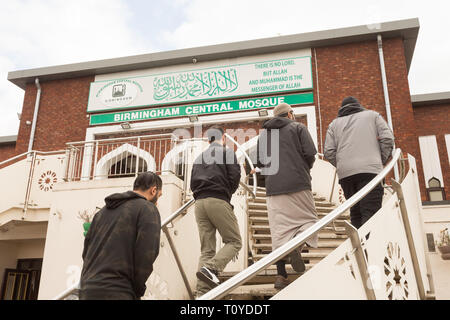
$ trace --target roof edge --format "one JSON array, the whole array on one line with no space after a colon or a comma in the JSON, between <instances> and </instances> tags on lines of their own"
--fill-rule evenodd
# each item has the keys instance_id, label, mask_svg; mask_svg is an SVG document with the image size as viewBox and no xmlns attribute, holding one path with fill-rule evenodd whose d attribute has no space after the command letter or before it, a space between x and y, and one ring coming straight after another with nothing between
<instances>
[{"instance_id":1,"label":"roof edge","mask_svg":"<svg viewBox=\"0 0 450 320\"><path fill-rule=\"evenodd\" d=\"M19 136L15 135L12 135L8 136L0 136L0 144L16 143L17 141L17 137Z\"/></svg>"},{"instance_id":2,"label":"roof edge","mask_svg":"<svg viewBox=\"0 0 450 320\"><path fill-rule=\"evenodd\" d=\"M450 91L446 91L448 92L441 92L422 94L411 95L411 99L413 107L417 107L421 106L428 105L447 104L446 103L450 104Z\"/></svg>"},{"instance_id":3,"label":"roof edge","mask_svg":"<svg viewBox=\"0 0 450 320\"><path fill-rule=\"evenodd\" d=\"M376 40L376 35L381 34L384 38L403 37L407 67L409 71L420 25L417 17L411 19L401 20L320 31L243 41L161 52L109 59L30 69L8 72L8 80L25 90L27 83L33 83L35 78L39 78L42 82L47 81L119 72L181 64L192 63L193 57L199 62L284 51L306 48L329 46L371 40Z\"/></svg>"}]
</instances>

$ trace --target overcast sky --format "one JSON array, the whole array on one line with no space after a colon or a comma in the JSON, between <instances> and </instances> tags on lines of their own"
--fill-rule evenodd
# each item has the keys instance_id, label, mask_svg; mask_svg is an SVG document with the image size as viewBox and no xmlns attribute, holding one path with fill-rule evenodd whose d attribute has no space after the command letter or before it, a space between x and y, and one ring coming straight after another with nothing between
<instances>
[{"instance_id":1,"label":"overcast sky","mask_svg":"<svg viewBox=\"0 0 450 320\"><path fill-rule=\"evenodd\" d=\"M450 39L448 33L450 29L450 1L444 0L417 1L387 0L366 1L356 0L341 1L327 0L304 1L292 0L225 0L75 0L5 0L0 4L0 136L17 134L19 122L16 114L21 112L24 91L7 80L7 74L11 71L126 56L215 44L308 32L419 17L420 29L409 76L411 94L450 91Z\"/></svg>"}]
</instances>

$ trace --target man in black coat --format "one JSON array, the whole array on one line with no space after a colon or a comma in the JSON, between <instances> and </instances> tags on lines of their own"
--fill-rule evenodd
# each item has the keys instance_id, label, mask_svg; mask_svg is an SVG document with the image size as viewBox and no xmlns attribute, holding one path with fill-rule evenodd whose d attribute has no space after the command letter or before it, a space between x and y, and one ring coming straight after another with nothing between
<instances>
[{"instance_id":1,"label":"man in black coat","mask_svg":"<svg viewBox=\"0 0 450 320\"><path fill-rule=\"evenodd\" d=\"M201 245L201 256L199 262L199 270L197 274L198 281L197 286L197 298L219 284L218 273L223 270L230 260L237 256L242 246L238 223L230 201L233 194L238 188L241 175L241 169L234 152L225 146L224 130L218 126L213 126L207 132L210 145L194 162L192 170L190 187L196 200L195 209L195 214L199 232ZM223 248L216 253L216 230L218 230L225 244Z\"/></svg>"},{"instance_id":2,"label":"man in black coat","mask_svg":"<svg viewBox=\"0 0 450 320\"><path fill-rule=\"evenodd\" d=\"M156 206L157 201L162 193L162 181L160 177L152 172L141 173L135 180L133 191L113 194L105 198L106 205L95 216L84 241L83 260L83 266L80 283L80 300L138 300L144 295L146 288L145 284L153 269L153 264L159 253L161 221L159 212Z\"/></svg>"}]
</instances>

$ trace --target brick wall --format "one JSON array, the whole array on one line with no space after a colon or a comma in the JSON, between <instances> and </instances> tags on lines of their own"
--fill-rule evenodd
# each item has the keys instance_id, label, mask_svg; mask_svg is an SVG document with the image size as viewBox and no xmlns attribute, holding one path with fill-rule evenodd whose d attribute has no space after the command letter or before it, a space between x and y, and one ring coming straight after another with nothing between
<instances>
[{"instance_id":1,"label":"brick wall","mask_svg":"<svg viewBox=\"0 0 450 320\"><path fill-rule=\"evenodd\" d=\"M450 134L450 104L442 104L438 105L426 105L417 107L414 107L414 114L417 130L417 139L421 136L435 135L437 142L442 173L443 174L444 184L446 196L446 200L450 200L450 169L449 160L445 139L445 134ZM422 167L420 175L422 192L422 199L426 202L425 184Z\"/></svg>"},{"instance_id":2,"label":"brick wall","mask_svg":"<svg viewBox=\"0 0 450 320\"><path fill-rule=\"evenodd\" d=\"M313 76L315 88L314 92L316 104L320 101L322 125L322 144L325 139L328 126L335 117L343 99L347 96L354 96L367 108L378 112L387 120L378 51L377 40L369 41L313 49ZM411 102L403 44L401 39L385 39L383 43L383 48L394 132L396 140L396 146L401 148L403 152L412 154L417 159L419 155L415 124ZM320 141L320 130L318 121L318 136ZM314 52L317 57L317 66L314 60ZM319 111L316 107L317 118L319 119Z\"/></svg>"},{"instance_id":3,"label":"brick wall","mask_svg":"<svg viewBox=\"0 0 450 320\"><path fill-rule=\"evenodd\" d=\"M315 105L320 101L321 113L316 107L318 137L319 141L319 152L323 151L322 146L329 123L336 117L338 109L344 97L352 95L359 99L363 106L378 112L386 119L385 105L382 85L377 43L375 39L370 41L325 47L312 48L312 56ZM66 142L84 140L86 131L89 123L86 113L90 82L94 81L94 76L64 80L45 82L41 84L42 92L35 139L33 149L45 151L64 149ZM418 160L419 176L423 185L422 171L414 115L411 103L402 38L384 40L383 45L396 145L412 155ZM31 126L24 123L28 120L32 120L36 94L36 88L34 84L29 84L26 89L23 108L16 149L16 153L21 153L27 150ZM260 129L261 123L245 124L245 130L252 127ZM230 128L242 126L238 123L225 125ZM320 132L320 118L322 122L322 131ZM315 60L317 54L317 65Z\"/></svg>"},{"instance_id":4,"label":"brick wall","mask_svg":"<svg viewBox=\"0 0 450 320\"><path fill-rule=\"evenodd\" d=\"M15 143L6 143L4 144L0 144L0 162L1 162L10 158L16 155L15 151L16 145Z\"/></svg>"},{"instance_id":5,"label":"brick wall","mask_svg":"<svg viewBox=\"0 0 450 320\"><path fill-rule=\"evenodd\" d=\"M52 81L41 83L41 97L33 146L33 150L46 151L51 151L64 149L67 142L84 140L89 121L86 115L86 111L89 92L89 86L90 82L94 81L94 77L84 77L65 80ZM28 148L28 144L31 131L31 125L26 124L27 120L32 121L33 117L37 88L33 83L26 86L24 101L17 142L16 152L21 153L26 152Z\"/></svg>"}]
</instances>

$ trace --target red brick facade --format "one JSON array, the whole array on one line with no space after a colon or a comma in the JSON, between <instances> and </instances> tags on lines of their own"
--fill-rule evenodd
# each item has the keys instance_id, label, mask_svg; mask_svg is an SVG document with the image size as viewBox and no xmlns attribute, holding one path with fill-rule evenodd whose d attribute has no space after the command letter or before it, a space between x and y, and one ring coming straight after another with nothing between
<instances>
[{"instance_id":1,"label":"red brick facade","mask_svg":"<svg viewBox=\"0 0 450 320\"><path fill-rule=\"evenodd\" d=\"M86 130L89 124L89 120L86 116L86 111L89 92L89 84L94 81L94 77L86 77L65 80L53 81L41 83L41 97L37 121L33 150L44 151L64 150L66 142L85 140ZM17 142L16 153L19 154L27 151L31 130L31 125L27 125L25 121L32 121L35 105L37 89L34 84L28 84L25 92L24 101Z\"/></svg>"},{"instance_id":2,"label":"red brick facade","mask_svg":"<svg viewBox=\"0 0 450 320\"><path fill-rule=\"evenodd\" d=\"M445 141L445 135L450 133L450 104L430 105L416 106L414 108L414 114L417 130L417 137L424 136L435 135L437 142L442 173L444 181L443 181L445 189L446 200L450 200L450 169L448 152ZM420 167L420 182L422 190L422 200L427 201L423 171Z\"/></svg>"},{"instance_id":3,"label":"red brick facade","mask_svg":"<svg viewBox=\"0 0 450 320\"><path fill-rule=\"evenodd\" d=\"M0 162L1 162L10 158L17 154L15 152L16 147L15 143L3 143L5 144L0 144Z\"/></svg>"},{"instance_id":4,"label":"red brick facade","mask_svg":"<svg viewBox=\"0 0 450 320\"><path fill-rule=\"evenodd\" d=\"M343 98L350 95L355 96L365 107L377 111L387 120L379 59L377 41L373 40L363 42L324 47L312 48L312 66L314 93L314 99L316 107L318 145L319 152L323 152L323 144L328 126L335 116ZM42 93L33 150L47 151L64 149L66 142L81 141L85 139L86 130L89 126L86 110L89 92L89 84L94 80L94 76L46 82L42 83ZM422 126L419 134L415 125L422 123L421 117L432 116L421 112L421 107L413 113L403 43L401 38L383 40L383 48L396 146L401 148L403 152L412 154L417 160L421 185L423 186L423 177L417 136L424 132ZM36 95L36 86L32 83L26 87L23 107L15 154L27 151L31 125L26 124L27 120L32 121ZM255 128L257 132L261 126L260 122L226 124L226 128L245 129ZM445 145L441 131L448 123L439 123L441 137L437 138L439 144ZM445 185L448 189L450 185L447 169ZM140 132L139 135L160 133L155 131ZM98 137L99 138L116 137L115 134ZM322 130L320 130L320 119L322 124ZM444 117L436 115L439 119Z\"/></svg>"}]
</instances>

